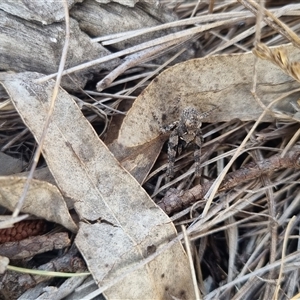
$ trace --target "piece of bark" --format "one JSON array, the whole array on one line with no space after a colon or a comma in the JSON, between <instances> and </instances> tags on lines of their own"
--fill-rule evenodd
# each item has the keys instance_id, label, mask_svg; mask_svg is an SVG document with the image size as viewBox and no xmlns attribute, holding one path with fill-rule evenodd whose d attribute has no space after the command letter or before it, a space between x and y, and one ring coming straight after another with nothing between
<instances>
[{"instance_id":1,"label":"piece of bark","mask_svg":"<svg viewBox=\"0 0 300 300\"><path fill-rule=\"evenodd\" d=\"M58 67L65 38L65 26L64 22L56 23L45 26L22 19L11 15L1 10L0 11L0 42L1 46L0 53L0 69L10 71L20 72L25 71L35 71L44 74L49 74L57 72ZM97 43L93 43L89 37L79 29L78 22L71 18L70 21L70 39L67 59L65 68L72 67L91 60L110 54L110 52ZM78 87L84 87L88 79L91 79L93 72L98 72L102 69L110 69L115 65L118 60L114 60L88 69L71 74L70 77L66 76L62 78L62 86L70 90L78 90Z\"/></svg>"},{"instance_id":2,"label":"piece of bark","mask_svg":"<svg viewBox=\"0 0 300 300\"><path fill-rule=\"evenodd\" d=\"M86 32L89 36L97 38L112 34L148 28L179 20L177 15L172 11L167 9L162 5L154 5L150 3L137 3L133 8L124 6L123 3L116 3L100 4L93 0L87 0L82 3L77 3L70 11L70 15L77 20L82 31ZM136 36L137 37L126 38L126 40L113 43L113 48L119 50L127 49L135 45L161 37L165 35L179 31L180 27L166 29ZM189 44L188 50L181 54L173 63L193 58L195 54L193 47ZM161 64L165 62L168 58L178 52L178 49L170 51L170 52L155 59L156 63Z\"/></svg>"},{"instance_id":3,"label":"piece of bark","mask_svg":"<svg viewBox=\"0 0 300 300\"><path fill-rule=\"evenodd\" d=\"M8 257L10 259L22 259L34 256L34 255L50 251L57 249L62 249L70 245L70 240L67 232L63 232L42 236L34 236L20 241L12 242L8 242L0 245L0 255Z\"/></svg>"},{"instance_id":4,"label":"piece of bark","mask_svg":"<svg viewBox=\"0 0 300 300\"><path fill-rule=\"evenodd\" d=\"M62 1L49 1L32 0L28 1L0 1L0 9L12 15L17 16L23 19L35 21L39 22L44 25L50 24L64 20L64 10ZM67 0L69 9L77 2L81 2L84 0Z\"/></svg>"},{"instance_id":5,"label":"piece of bark","mask_svg":"<svg viewBox=\"0 0 300 300\"><path fill-rule=\"evenodd\" d=\"M108 3L113 2L120 3L122 5L131 6L129 7L133 7L137 4L135 3L144 2L154 5L155 3L155 5L157 4L157 0L145 0L139 1L141 0L95 0L99 3L107 4Z\"/></svg>"},{"instance_id":6,"label":"piece of bark","mask_svg":"<svg viewBox=\"0 0 300 300\"><path fill-rule=\"evenodd\" d=\"M59 299L63 299L67 296L69 295L78 287L83 283L87 276L86 274L86 276L74 277L68 278L63 284L58 287L51 286L44 288L44 290L42 294L36 299L39 300L46 300Z\"/></svg>"},{"instance_id":7,"label":"piece of bark","mask_svg":"<svg viewBox=\"0 0 300 300\"><path fill-rule=\"evenodd\" d=\"M133 8L127 7L117 3L100 4L93 0L87 0L82 3L78 3L71 9L70 14L73 18L77 20L81 29L89 35L95 37L99 37L110 34L135 30L158 25L177 20L178 18L173 12L165 10L161 7L158 7L154 5L138 4ZM125 41L114 44L114 48L119 49L125 49L133 45L162 35L161 31L155 33L143 35L136 38L132 38Z\"/></svg>"},{"instance_id":8,"label":"piece of bark","mask_svg":"<svg viewBox=\"0 0 300 300\"><path fill-rule=\"evenodd\" d=\"M93 276L89 276L82 285L78 288L71 294L65 298L63 299L66 300L72 300L83 299L87 296L93 292L97 291L99 289L92 277ZM105 298L103 294L101 294L92 298L94 299L92 300L107 300L107 298Z\"/></svg>"},{"instance_id":9,"label":"piece of bark","mask_svg":"<svg viewBox=\"0 0 300 300\"><path fill-rule=\"evenodd\" d=\"M17 272L11 271L7 271L4 275L0 276L0 297L2 296L3 299L17 299L25 292L29 289L34 287L38 284L43 283L48 283L45 286L51 283L52 278L50 279L46 276L32 275L28 274L24 274ZM71 247L71 248L65 255L56 258L45 264L38 267L37 269L40 270L74 273L78 271L81 272L84 270L86 270L84 261L78 257L78 251L75 247ZM21 298L24 299L31 299L26 297Z\"/></svg>"}]
</instances>

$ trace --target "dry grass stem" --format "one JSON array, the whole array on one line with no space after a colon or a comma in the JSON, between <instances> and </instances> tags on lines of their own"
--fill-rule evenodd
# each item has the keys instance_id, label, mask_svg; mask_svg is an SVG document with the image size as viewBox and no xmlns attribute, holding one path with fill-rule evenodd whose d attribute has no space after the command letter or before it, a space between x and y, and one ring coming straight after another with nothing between
<instances>
[{"instance_id":1,"label":"dry grass stem","mask_svg":"<svg viewBox=\"0 0 300 300\"><path fill-rule=\"evenodd\" d=\"M102 91L102 90L111 86L112 81L120 75L124 73L127 69L131 68L137 65L153 59L158 55L156 54L160 54L166 49L171 50L175 47L171 47L176 44L176 48L179 45L183 43L188 39L182 37L182 39L171 41L162 45L159 45L143 51L135 53L127 57L123 64L116 68L103 79L97 83L96 88L98 91ZM123 82L115 82L115 86L121 83ZM155 72L151 72L152 76L156 73ZM151 76L147 76L146 78L149 79ZM162 68L166 66L161 66ZM181 52L178 53L181 54ZM147 74L142 74L145 75Z\"/></svg>"},{"instance_id":2,"label":"dry grass stem","mask_svg":"<svg viewBox=\"0 0 300 300\"><path fill-rule=\"evenodd\" d=\"M181 227L183 234L184 239L185 247L189 261L193 282L195 294L195 299L200 300L201 298L199 292L198 285L195 272L195 268L193 263L193 259L191 250L190 241L185 228L182 224Z\"/></svg>"},{"instance_id":3,"label":"dry grass stem","mask_svg":"<svg viewBox=\"0 0 300 300\"><path fill-rule=\"evenodd\" d=\"M102 42L103 45L109 45L117 43L130 38L136 37L144 34L167 29L174 27L205 24L208 22L225 21L229 21L233 18L248 18L253 16L248 12L232 12L230 13L224 13L216 14L209 16L203 16L190 18L173 22L169 22L169 23L149 28L142 29L134 31L115 34L101 37L93 39L94 42Z\"/></svg>"},{"instance_id":4,"label":"dry grass stem","mask_svg":"<svg viewBox=\"0 0 300 300\"><path fill-rule=\"evenodd\" d=\"M181 31L181 32L170 34L163 37L152 40L153 41L143 43L137 46L131 47L125 50L123 50L96 60L74 67L68 69L63 72L62 75L66 75L88 68L92 67L98 64L112 60L116 58L143 50L152 47L178 39L184 38L191 37L196 34L206 31L219 26L228 25L228 22L220 21L221 22L216 22L212 24L204 25L200 27L193 28ZM53 78L58 74L54 72L54 74L46 76L36 81L37 83L41 83ZM230 20L230 23L235 23L243 20L243 18L234 18Z\"/></svg>"}]
</instances>

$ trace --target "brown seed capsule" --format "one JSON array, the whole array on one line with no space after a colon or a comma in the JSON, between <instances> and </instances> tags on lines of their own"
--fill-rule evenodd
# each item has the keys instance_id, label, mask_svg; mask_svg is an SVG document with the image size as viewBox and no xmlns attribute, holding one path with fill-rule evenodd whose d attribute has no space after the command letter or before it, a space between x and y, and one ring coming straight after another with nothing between
<instances>
[{"instance_id":1,"label":"brown seed capsule","mask_svg":"<svg viewBox=\"0 0 300 300\"><path fill-rule=\"evenodd\" d=\"M0 243L2 243L14 241L18 241L29 237L32 236L40 235L46 232L47 227L47 223L43 220L29 220L25 221L22 221L13 225L15 226L11 228L1 229L0 230Z\"/></svg>"}]
</instances>

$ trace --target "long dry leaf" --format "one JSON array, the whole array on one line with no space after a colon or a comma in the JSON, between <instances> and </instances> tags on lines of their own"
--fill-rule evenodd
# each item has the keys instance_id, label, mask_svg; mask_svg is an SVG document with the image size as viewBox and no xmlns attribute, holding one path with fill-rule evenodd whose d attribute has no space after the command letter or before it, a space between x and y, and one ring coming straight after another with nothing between
<instances>
[{"instance_id":1,"label":"long dry leaf","mask_svg":"<svg viewBox=\"0 0 300 300\"><path fill-rule=\"evenodd\" d=\"M32 180L30 188L24 205L22 209L22 212L28 213L62 225L74 232L78 230L70 215L65 202L60 192L57 187L49 183L37 180ZM26 178L20 177L6 176L8 177L0 176L0 204L10 210L13 211L23 191Z\"/></svg>"},{"instance_id":2,"label":"long dry leaf","mask_svg":"<svg viewBox=\"0 0 300 300\"><path fill-rule=\"evenodd\" d=\"M82 114L76 103L64 90L60 90L57 99L52 121L49 127L43 150L43 154L54 177L63 194L73 199L75 208L82 220L76 240L76 244L84 257L95 280L99 286L109 284L111 280L123 275L134 265L153 252L158 250L169 240L176 236L176 230L169 218L157 206L128 172L124 170L102 142ZM163 299L168 295L180 298L184 295L188 299L192 299L194 295L186 256L179 242L141 269L134 272L105 292L108 299ZM10 96L18 112L35 137L39 141L54 84L52 80L41 85L34 83L34 79L39 78L40 74L27 72L18 74L0 73L0 79Z\"/></svg>"}]
</instances>

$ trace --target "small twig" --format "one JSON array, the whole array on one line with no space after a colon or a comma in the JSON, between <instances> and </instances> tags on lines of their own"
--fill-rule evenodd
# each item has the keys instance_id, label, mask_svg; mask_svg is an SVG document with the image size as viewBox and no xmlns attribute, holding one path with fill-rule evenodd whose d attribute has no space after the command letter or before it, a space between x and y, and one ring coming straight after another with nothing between
<instances>
[{"instance_id":1,"label":"small twig","mask_svg":"<svg viewBox=\"0 0 300 300\"><path fill-rule=\"evenodd\" d=\"M288 152L283 159L279 153L267 159L256 163L252 162L246 165L242 168L234 172L227 174L218 189L218 192L226 191L235 187L240 184L259 177L263 175L267 175L284 168L300 168L300 149L295 147L294 150ZM162 200L157 204L168 214L174 212L183 208L200 199L202 199L207 192L214 183L214 179L202 185L198 185L186 191L179 191L175 189L170 189Z\"/></svg>"}]
</instances>

